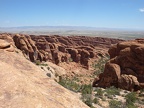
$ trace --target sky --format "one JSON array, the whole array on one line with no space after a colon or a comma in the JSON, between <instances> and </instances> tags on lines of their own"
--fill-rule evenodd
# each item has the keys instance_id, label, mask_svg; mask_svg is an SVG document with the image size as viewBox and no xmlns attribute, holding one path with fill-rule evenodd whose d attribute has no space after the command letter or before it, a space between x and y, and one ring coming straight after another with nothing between
<instances>
[{"instance_id":1,"label":"sky","mask_svg":"<svg viewBox=\"0 0 144 108\"><path fill-rule=\"evenodd\" d=\"M0 27L9 27L30 26L81 26L92 27L113 28L124 28L143 29L144 31L144 0L0 0Z\"/></svg>"}]
</instances>

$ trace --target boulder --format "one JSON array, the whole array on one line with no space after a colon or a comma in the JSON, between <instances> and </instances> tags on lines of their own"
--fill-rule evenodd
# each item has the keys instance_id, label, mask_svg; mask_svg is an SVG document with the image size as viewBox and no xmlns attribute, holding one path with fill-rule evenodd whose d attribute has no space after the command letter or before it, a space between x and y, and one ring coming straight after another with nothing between
<instances>
[{"instance_id":1,"label":"boulder","mask_svg":"<svg viewBox=\"0 0 144 108\"><path fill-rule=\"evenodd\" d=\"M132 75L128 75L122 74L119 80L118 81L118 86L119 88L131 91L134 91L135 89L135 91L140 89L140 85L137 79L138 78Z\"/></svg>"},{"instance_id":2,"label":"boulder","mask_svg":"<svg viewBox=\"0 0 144 108\"><path fill-rule=\"evenodd\" d=\"M6 42L8 41L2 40L0 38L0 49L5 49L10 47L10 43Z\"/></svg>"},{"instance_id":3,"label":"boulder","mask_svg":"<svg viewBox=\"0 0 144 108\"><path fill-rule=\"evenodd\" d=\"M97 81L94 81L94 86L106 87L113 86L128 90L132 91L136 91L140 89L144 88L143 84L144 82L144 45L144 39L135 39L137 40L133 40L125 42L118 43L117 45L111 47L108 52L109 52L110 56L111 59L106 63L104 72L103 73L99 75L99 77Z\"/></svg>"},{"instance_id":4,"label":"boulder","mask_svg":"<svg viewBox=\"0 0 144 108\"><path fill-rule=\"evenodd\" d=\"M15 50L12 44L4 40L0 39L0 49L2 49L9 52L14 52Z\"/></svg>"},{"instance_id":5,"label":"boulder","mask_svg":"<svg viewBox=\"0 0 144 108\"><path fill-rule=\"evenodd\" d=\"M92 85L96 87L101 87L106 88L107 87L114 86L118 87L118 81L120 78L120 69L119 65L110 63L109 62L105 65L105 69L104 72L99 75L99 79L98 77L96 82L96 78L94 82L95 84Z\"/></svg>"}]
</instances>

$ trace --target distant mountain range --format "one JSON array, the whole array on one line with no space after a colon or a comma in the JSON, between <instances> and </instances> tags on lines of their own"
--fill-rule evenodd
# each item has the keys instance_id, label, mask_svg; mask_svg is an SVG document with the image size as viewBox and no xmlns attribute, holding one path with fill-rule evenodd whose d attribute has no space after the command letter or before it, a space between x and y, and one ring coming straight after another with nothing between
<instances>
[{"instance_id":1,"label":"distant mountain range","mask_svg":"<svg viewBox=\"0 0 144 108\"><path fill-rule=\"evenodd\" d=\"M93 27L79 26L21 26L17 27L0 27L0 30L36 30L34 29L39 30L96 30L100 31L98 30L107 31L128 31L133 30L137 31L140 29L135 29L121 28L111 28L97 27Z\"/></svg>"},{"instance_id":2,"label":"distant mountain range","mask_svg":"<svg viewBox=\"0 0 144 108\"><path fill-rule=\"evenodd\" d=\"M144 36L144 30L134 29L115 28L110 28L94 27L77 26L23 26L19 27L0 27L0 33L6 32L11 33L18 33L25 34L42 35L60 35L67 36L71 35L73 36L77 35L82 36L91 36L104 37L115 38L128 39L143 38Z\"/></svg>"}]
</instances>

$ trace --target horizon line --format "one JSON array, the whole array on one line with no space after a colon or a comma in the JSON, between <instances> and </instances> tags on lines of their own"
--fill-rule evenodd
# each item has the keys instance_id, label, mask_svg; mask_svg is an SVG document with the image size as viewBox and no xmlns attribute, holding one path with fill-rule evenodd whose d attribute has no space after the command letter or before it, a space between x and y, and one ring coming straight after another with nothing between
<instances>
[{"instance_id":1,"label":"horizon line","mask_svg":"<svg viewBox=\"0 0 144 108\"><path fill-rule=\"evenodd\" d=\"M6 29L11 28L22 28L26 27L24 28L28 27L26 28L34 27L32 28L39 27L72 27L83 28L87 28L100 29L106 29L113 30L111 29L118 30L144 30L144 28L130 28L122 27L124 28L120 27L103 27L89 26L77 26L63 25L43 25L35 26L29 25L27 26L18 26L4 27L0 27L0 29L3 29L8 28Z\"/></svg>"}]
</instances>

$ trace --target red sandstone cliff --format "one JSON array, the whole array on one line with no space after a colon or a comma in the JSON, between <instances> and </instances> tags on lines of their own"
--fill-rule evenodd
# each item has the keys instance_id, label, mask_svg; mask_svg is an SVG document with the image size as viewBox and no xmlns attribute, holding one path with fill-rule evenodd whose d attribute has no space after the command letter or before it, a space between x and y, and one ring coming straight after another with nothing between
<instances>
[{"instance_id":1,"label":"red sandstone cliff","mask_svg":"<svg viewBox=\"0 0 144 108\"><path fill-rule=\"evenodd\" d=\"M115 39L113 39L98 37L77 36L56 36L58 35L50 36L46 36L42 35L38 36L33 35L15 34L0 34L0 38L9 38L8 40L19 49L22 51L25 56L27 56L33 63L35 60L46 61L50 61L56 64L58 64L61 62L67 62L67 63L72 60L73 61L77 63L79 63L87 68L89 68L89 63L90 59L97 57L97 55L103 55L102 50L103 49L108 49L111 45L119 42L123 40Z\"/></svg>"},{"instance_id":2,"label":"red sandstone cliff","mask_svg":"<svg viewBox=\"0 0 144 108\"><path fill-rule=\"evenodd\" d=\"M109 52L110 56L111 59L106 63L104 72L98 76L100 77L98 78L96 78L93 84L93 86L97 86L107 88L105 87L115 86L124 89L132 91L133 90L138 90L142 88L144 88L144 39L135 39L137 40L122 42L117 44L110 48L108 52Z\"/></svg>"}]
</instances>

